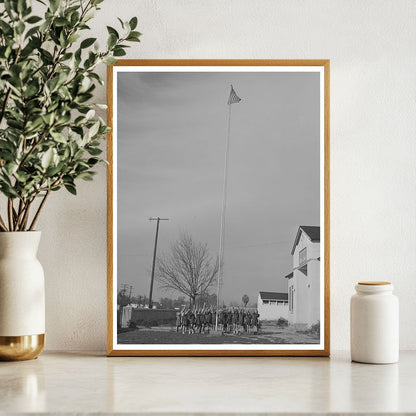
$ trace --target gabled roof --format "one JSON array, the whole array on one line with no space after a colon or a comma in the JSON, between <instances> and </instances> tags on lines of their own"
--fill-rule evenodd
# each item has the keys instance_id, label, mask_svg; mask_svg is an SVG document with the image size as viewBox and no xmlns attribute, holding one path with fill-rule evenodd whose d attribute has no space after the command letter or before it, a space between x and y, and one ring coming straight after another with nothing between
<instances>
[{"instance_id":1,"label":"gabled roof","mask_svg":"<svg viewBox=\"0 0 416 416\"><path fill-rule=\"evenodd\" d=\"M262 300L276 300L287 301L288 299L288 293L273 292L269 292L261 291L259 293Z\"/></svg>"},{"instance_id":2,"label":"gabled roof","mask_svg":"<svg viewBox=\"0 0 416 416\"><path fill-rule=\"evenodd\" d=\"M319 242L320 240L320 226L299 226L299 227L295 240L291 253L293 255L294 252L296 247L299 242L299 241L302 231L309 237L312 242Z\"/></svg>"}]
</instances>

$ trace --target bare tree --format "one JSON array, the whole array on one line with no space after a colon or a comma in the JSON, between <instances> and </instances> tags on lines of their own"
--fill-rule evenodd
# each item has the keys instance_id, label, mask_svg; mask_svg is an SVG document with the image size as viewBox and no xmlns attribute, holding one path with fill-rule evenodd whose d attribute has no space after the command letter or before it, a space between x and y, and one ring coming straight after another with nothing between
<instances>
[{"instance_id":1,"label":"bare tree","mask_svg":"<svg viewBox=\"0 0 416 416\"><path fill-rule=\"evenodd\" d=\"M208 289L215 281L218 271L218 260L211 258L207 245L199 242L194 242L191 236L185 233L180 235L179 239L171 245L171 253L168 255L164 254L158 257L158 265L156 278L161 288L168 290L175 290L189 297L190 305L193 306L197 296L206 293Z\"/></svg>"}]
</instances>

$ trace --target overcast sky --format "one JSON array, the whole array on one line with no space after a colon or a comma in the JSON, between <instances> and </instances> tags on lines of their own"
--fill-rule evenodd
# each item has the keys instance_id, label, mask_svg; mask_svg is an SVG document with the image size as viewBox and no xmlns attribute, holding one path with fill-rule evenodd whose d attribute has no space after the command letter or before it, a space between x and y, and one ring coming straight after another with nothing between
<instances>
[{"instance_id":1,"label":"overcast sky","mask_svg":"<svg viewBox=\"0 0 416 416\"><path fill-rule=\"evenodd\" d=\"M224 157L228 108L227 103L231 83L242 101L232 106L228 193L225 238L224 279L221 296L226 303L233 301L241 302L242 295L248 294L251 302L256 301L259 290L287 292L287 281L282 277L292 270L291 248L299 225L319 225L319 73L137 73L118 73L118 118L117 122L118 172L118 284L126 283L134 286L133 294L148 295L156 223L148 221L149 217L167 217L171 220L161 222L158 251L168 253L171 245L182 232L187 232L196 240L207 244L213 256L218 254L223 179ZM163 296L180 295L162 291L155 283L154 300Z\"/></svg>"}]
</instances>

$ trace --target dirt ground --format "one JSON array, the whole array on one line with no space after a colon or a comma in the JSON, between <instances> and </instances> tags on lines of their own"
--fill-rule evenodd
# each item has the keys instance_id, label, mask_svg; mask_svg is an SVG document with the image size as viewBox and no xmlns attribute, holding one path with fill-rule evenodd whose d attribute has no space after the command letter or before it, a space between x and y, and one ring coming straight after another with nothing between
<instances>
[{"instance_id":1,"label":"dirt ground","mask_svg":"<svg viewBox=\"0 0 416 416\"><path fill-rule=\"evenodd\" d=\"M219 333L201 334L187 334L177 333L175 328L166 326L162 327L146 328L142 327L129 331L123 332L118 334L118 343L121 344L319 344L319 335L303 332L297 332L292 329L286 328L280 328L273 324L264 324L258 334L223 334Z\"/></svg>"}]
</instances>

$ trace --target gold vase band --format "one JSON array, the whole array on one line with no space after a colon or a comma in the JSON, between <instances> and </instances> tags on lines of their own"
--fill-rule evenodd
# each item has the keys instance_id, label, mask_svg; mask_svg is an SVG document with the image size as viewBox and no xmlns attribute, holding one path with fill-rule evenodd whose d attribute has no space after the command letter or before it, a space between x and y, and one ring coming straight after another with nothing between
<instances>
[{"instance_id":1,"label":"gold vase band","mask_svg":"<svg viewBox=\"0 0 416 416\"><path fill-rule=\"evenodd\" d=\"M45 340L45 334L37 334L35 335L11 336L0 336L0 360L5 361L17 361L30 360L38 357L44 348Z\"/></svg>"}]
</instances>

